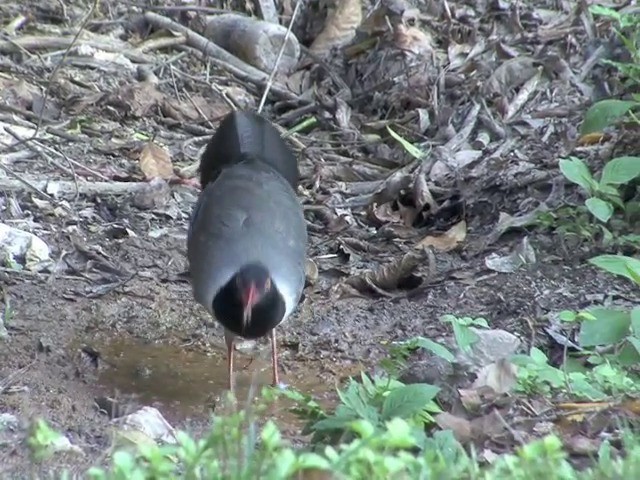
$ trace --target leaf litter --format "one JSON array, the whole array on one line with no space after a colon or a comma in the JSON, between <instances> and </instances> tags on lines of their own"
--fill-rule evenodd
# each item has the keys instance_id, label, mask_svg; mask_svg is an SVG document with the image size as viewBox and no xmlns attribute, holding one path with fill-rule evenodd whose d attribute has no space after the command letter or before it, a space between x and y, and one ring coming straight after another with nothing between
<instances>
[{"instance_id":1,"label":"leaf litter","mask_svg":"<svg viewBox=\"0 0 640 480\"><path fill-rule=\"evenodd\" d=\"M302 47L297 72L275 76L264 114L280 125L299 156L303 180L300 188L311 235L308 287L297 317L282 331L283 361L294 386L328 400L336 400L326 386L362 369L372 370L386 351L381 345L417 336L446 341L450 331L438 318L445 314L485 316L497 333L488 335L485 346L450 371L415 352L408 360L414 381L455 379L437 423L482 446L485 459L550 430L566 434L567 445L579 455L592 452L609 423L569 428L554 414L540 413L553 407L548 400L514 395L514 364L489 354L505 333L518 337L525 347L552 348L556 343L538 320L546 314L588 303L594 293L612 290L611 280L586 267L575 266L575 250L558 248L555 236L529 231L539 213L560 203L565 194L557 159L578 154L597 166L611 144L625 143L613 134L585 142L575 131L600 84L615 82L600 65L593 46L606 43L583 3L428 2L417 7L405 1L349 1L324 14L304 6L291 31ZM74 37L91 6L5 2L0 8L7 38L0 40L0 222L45 242L54 265L36 272L4 262L0 271L5 301L13 312L0 354L0 386L20 372L19 389L0 393L0 413L50 418L97 454L109 441L107 418L94 408L94 399L117 390L126 404L132 397L159 404L170 423L188 422L195 431L206 429L208 397L221 388L223 375L213 375L223 363L217 328L203 334L207 318L193 304L185 275L184 241L190 209L197 195L197 160L220 118L235 108L256 108L269 74L233 55L235 46L207 43L204 17L194 11L179 13L110 3L108 11L93 12L80 35ZM133 387L146 378L149 384L180 385L175 370L203 388L150 395ZM78 351L97 351L107 368L80 366ZM57 334L51 346L36 356L36 348L50 331ZM291 438L300 438L296 422L283 422ZM592 113L582 135L598 127ZM615 289L628 297L627 284L615 282ZM283 13L292 15L292 2L283 1ZM302 379L318 377L318 386Z\"/></svg>"}]
</instances>

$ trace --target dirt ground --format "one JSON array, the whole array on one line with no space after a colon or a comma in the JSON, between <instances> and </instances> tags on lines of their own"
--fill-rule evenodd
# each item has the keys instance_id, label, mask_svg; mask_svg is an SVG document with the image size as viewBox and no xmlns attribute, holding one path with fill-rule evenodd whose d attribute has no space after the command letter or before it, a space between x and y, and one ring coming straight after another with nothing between
<instances>
[{"instance_id":1,"label":"dirt ground","mask_svg":"<svg viewBox=\"0 0 640 480\"><path fill-rule=\"evenodd\" d=\"M34 233L49 245L55 267L44 272L0 268L0 285L8 335L0 341L0 413L14 413L24 424L37 417L44 418L86 452L84 459L70 462L82 466L99 456L110 443L109 418L95 406L102 397L116 397L127 407L155 405L175 427L199 433L206 429L212 402L225 386L225 360L221 331L193 301L186 272L186 225L198 189L183 180L149 188L151 200L138 196L145 179L138 165L139 152L149 137L168 148L176 171L193 165L220 117L230 108L219 92L244 91L250 107L261 92L218 69L205 81L202 62L188 53L167 66L179 50L168 49L146 53L159 80L153 103L139 97L136 69L72 50L44 99L47 80L61 57L54 47L11 53L6 45L0 48L0 123L26 135L43 113L37 148L13 145L15 138L3 136L0 161L20 177L34 181L57 180L123 183L123 193L45 196L23 185L0 190L0 222ZM319 268L318 280L308 287L297 314L278 330L284 381L331 403L335 385L361 370L374 371L389 342L419 335L438 340L450 333L437 319L445 313L486 317L492 326L520 335L525 346L551 347L544 315L566 309L582 308L602 301L635 298L630 287L584 265L586 259L597 253L581 242L569 244L557 235L523 226L495 236L500 214L526 215L548 197L553 179L558 177L557 159L566 154L586 154L595 166L608 154L602 147L576 147L567 125L576 125L589 99L578 93L581 85L551 74L521 110L501 126L508 133L479 149L484 167L469 169L435 183L436 201L454 205L409 226L399 215L408 189L393 193L386 210L350 202L365 183L377 182L381 189L393 171L411 159L391 138L377 146L368 145L356 129L372 132L372 122L391 119L403 123L402 136L416 132L417 119L406 114L431 107L427 100L392 109L377 97L370 102L352 101L352 132L339 122L340 101L328 102L334 93L319 81L325 101L315 112L321 120L315 129L296 135L298 151L304 146L302 194L310 227L309 255ZM399 259L427 234L439 235L464 217L467 239L453 251L434 251L435 265L430 267L426 260L401 276L414 279L411 288L382 289L379 293L342 287L348 279ZM502 38L506 44L534 55L538 46L550 48L542 62L556 54L574 70L585 62L575 43L585 35L569 7L563 10L573 42L558 34L545 42L533 35L552 31L548 18L531 6L520 12L526 47L511 37ZM75 4L62 13L54 3L11 5L0 6L2 22L27 12L30 20L23 35L65 35L79 25L87 10ZM113 5L96 13L87 28L100 40L119 37L133 45L142 41L136 8ZM462 83L440 94L459 112L450 113L450 123L461 132L476 95L477 79L458 70ZM510 254L527 236L536 253L536 261L510 273L497 273L485 265L490 253ZM0 438L0 456L14 474L27 471L21 430ZM240 352L240 391L245 391L257 370L263 383L268 379L268 352ZM267 102L267 115L275 121L293 108L273 99ZM299 425L281 411L288 438L297 439ZM182 122L168 112L167 98L184 106ZM189 117L190 102L207 107L197 122ZM442 48L446 32L435 30L438 48ZM567 190L561 201L576 202L575 192ZM477 70L485 79L490 77L490 63ZM409 87L401 82L394 87L400 96ZM482 111L496 114L498 101ZM588 75L580 81L593 86L596 81ZM373 156L383 159L378 164L365 162ZM561 103L575 94L582 100ZM430 130L417 134L424 141ZM511 89L503 101L514 99ZM462 12L466 3L454 2ZM463 26L463 16L452 23Z\"/></svg>"}]
</instances>

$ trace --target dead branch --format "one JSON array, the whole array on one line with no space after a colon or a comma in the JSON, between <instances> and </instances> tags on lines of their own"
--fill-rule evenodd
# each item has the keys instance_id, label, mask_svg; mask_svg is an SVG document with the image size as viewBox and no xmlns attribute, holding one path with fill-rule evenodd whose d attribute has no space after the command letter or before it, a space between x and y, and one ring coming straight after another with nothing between
<instances>
[{"instance_id":1,"label":"dead branch","mask_svg":"<svg viewBox=\"0 0 640 480\"><path fill-rule=\"evenodd\" d=\"M52 200L52 195L58 198L74 199L77 194L90 196L94 195L99 196L104 196L113 195L118 196L139 193L144 191L150 188L150 184L146 182L89 182L79 179L77 183L73 181L47 180L29 178L21 179L0 178L0 191L7 193L12 192L20 192L25 191L25 185L32 189L42 192L48 200Z\"/></svg>"},{"instance_id":2,"label":"dead branch","mask_svg":"<svg viewBox=\"0 0 640 480\"><path fill-rule=\"evenodd\" d=\"M205 56L209 58L213 63L231 73L239 78L250 82L257 86L264 87L268 84L268 75L256 68L246 63L197 33L186 27L163 16L152 12L145 12L145 19L156 28L167 29L185 35L187 45L198 50ZM287 100L304 101L285 87L277 83L272 86L271 91L278 96Z\"/></svg>"},{"instance_id":3,"label":"dead branch","mask_svg":"<svg viewBox=\"0 0 640 480\"><path fill-rule=\"evenodd\" d=\"M7 54L19 52L22 49L28 51L66 49L74 44L74 36L55 37L53 36L23 36L4 41L0 41L0 53ZM75 45L86 45L101 50L114 53L120 53L133 62L138 63L152 63L153 59L136 51L125 48L123 48L123 44L113 44L100 41L80 39Z\"/></svg>"}]
</instances>

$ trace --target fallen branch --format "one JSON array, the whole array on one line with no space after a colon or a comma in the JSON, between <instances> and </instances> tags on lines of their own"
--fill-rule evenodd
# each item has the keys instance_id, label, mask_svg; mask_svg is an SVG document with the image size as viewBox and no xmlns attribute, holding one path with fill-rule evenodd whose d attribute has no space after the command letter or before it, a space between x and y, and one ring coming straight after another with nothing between
<instances>
[{"instance_id":1,"label":"fallen branch","mask_svg":"<svg viewBox=\"0 0 640 480\"><path fill-rule=\"evenodd\" d=\"M152 25L157 28L170 30L181 34L185 36L187 45L200 51L204 56L209 57L212 62L241 79L252 83L257 86L264 87L268 84L269 77L265 73L241 60L212 42L208 41L205 37L184 26L165 17L152 12L145 12L145 19ZM287 100L301 101L303 100L285 87L276 83L272 86L271 91L276 95Z\"/></svg>"},{"instance_id":2,"label":"fallen branch","mask_svg":"<svg viewBox=\"0 0 640 480\"><path fill-rule=\"evenodd\" d=\"M40 192L46 192L45 197L51 201L52 197L72 199L79 195L94 195L99 196L114 195L118 196L139 193L153 187L149 182L87 182L79 179L77 183L72 181L62 180L20 179L0 178L0 191L7 193L12 192L20 192L25 191L25 185Z\"/></svg>"},{"instance_id":3,"label":"fallen branch","mask_svg":"<svg viewBox=\"0 0 640 480\"><path fill-rule=\"evenodd\" d=\"M41 50L53 50L66 49L74 44L74 36L61 37L57 36L23 36L4 41L0 41L0 53L7 54L19 52L23 49L29 52ZM120 53L133 62L138 63L153 63L150 57L139 52L126 48L124 44L110 43L94 40L79 39L76 46L85 45L101 50L114 53Z\"/></svg>"}]
</instances>

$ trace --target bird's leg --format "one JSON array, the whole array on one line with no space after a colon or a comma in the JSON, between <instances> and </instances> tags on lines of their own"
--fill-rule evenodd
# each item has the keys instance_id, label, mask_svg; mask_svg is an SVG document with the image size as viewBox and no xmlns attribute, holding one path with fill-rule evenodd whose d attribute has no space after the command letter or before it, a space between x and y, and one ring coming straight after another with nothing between
<instances>
[{"instance_id":1,"label":"bird's leg","mask_svg":"<svg viewBox=\"0 0 640 480\"><path fill-rule=\"evenodd\" d=\"M278 366L277 361L277 350L276 337L275 328L271 331L270 335L272 351L272 358L273 380L273 386L278 386L279 384Z\"/></svg>"},{"instance_id":2,"label":"bird's leg","mask_svg":"<svg viewBox=\"0 0 640 480\"><path fill-rule=\"evenodd\" d=\"M228 378L228 386L229 390L233 393L234 389L233 375L234 359L234 342L235 336L225 331L225 340L227 348L227 356Z\"/></svg>"}]
</instances>

